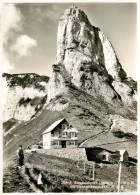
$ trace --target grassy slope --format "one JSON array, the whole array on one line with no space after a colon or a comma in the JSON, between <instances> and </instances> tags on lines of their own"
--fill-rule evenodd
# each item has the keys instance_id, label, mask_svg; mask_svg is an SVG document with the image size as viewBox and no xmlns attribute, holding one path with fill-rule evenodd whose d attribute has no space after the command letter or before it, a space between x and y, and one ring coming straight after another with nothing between
<instances>
[{"instance_id":1,"label":"grassy slope","mask_svg":"<svg viewBox=\"0 0 140 195\"><path fill-rule=\"evenodd\" d=\"M48 155L33 153L35 154L29 154L26 158L26 162L28 162L24 165L27 166L31 169L36 168L41 171L46 177L48 180L48 175L50 172L50 177L53 181L58 181L63 184L64 182L67 183L67 188L70 189L71 183L73 184L76 182L92 182L92 175L93 174L88 171L91 170L92 165L93 164L89 163L86 164L85 173L84 172L84 165L82 161L78 162L68 159L60 158L53 156L48 156ZM104 164L102 168L95 168L95 181L106 182L117 182L118 176L118 164L110 165ZM121 183L125 182L129 182L128 183L127 185L123 185L123 187L122 191L135 191L136 189L136 168L135 164L131 165L132 166L127 166L123 163L122 168ZM72 190L79 192L82 191L105 192L112 192L116 191L117 184L113 187L109 188L106 189L102 188L99 189L91 188L83 189L85 188L78 188ZM133 186L129 183L134 182ZM80 166L77 166L77 162L78 164ZM102 183L99 185L102 186ZM112 174L109 173L114 173Z\"/></svg>"},{"instance_id":2,"label":"grassy slope","mask_svg":"<svg viewBox=\"0 0 140 195\"><path fill-rule=\"evenodd\" d=\"M6 146L4 146L4 154L5 164L11 162L11 159L16 155L16 151L19 145L22 144L24 149L31 145L36 143L42 140L42 132L48 127L55 121L61 118L65 117L75 128L79 130L79 143L86 139L102 132L102 131L106 131L110 130L110 127L112 123L109 117L110 114L117 114L122 116L128 119L136 120L135 114L131 112L128 108L123 105L121 101L119 104L116 100L112 100L115 101L110 103L104 101L104 99L98 95L94 97L87 94L81 91L76 90L75 88L71 88L67 94L67 95L58 96L57 98L51 101L50 105L54 108L56 101L63 102L60 104L64 104L69 101L69 107L64 110L60 111L52 111L45 109L36 116L30 121L20 124L9 134L4 138L4 145L12 137L13 140Z\"/></svg>"},{"instance_id":3,"label":"grassy slope","mask_svg":"<svg viewBox=\"0 0 140 195\"><path fill-rule=\"evenodd\" d=\"M87 161L85 168L85 173L84 170L84 165L83 161L79 161L79 162L72 160L49 155L34 153L29 154L25 154L25 166L20 171L16 167L16 158L13 163L9 168L4 170L4 192L36 192L41 189L44 192L116 192L117 190L118 168L118 164L104 164L100 167L99 165L95 167L95 179L96 185L92 179L92 163ZM135 163L132 163L127 166L129 164L122 164L121 185L121 192L136 191L137 179L137 168ZM38 176L40 172L43 174L43 183L44 183L43 187L38 186L37 183ZM77 187L73 189L72 185L77 185ZM103 185L108 187L103 189ZM45 183L48 183L46 188ZM94 187L99 185L99 188ZM91 187L86 186L93 186Z\"/></svg>"},{"instance_id":4,"label":"grassy slope","mask_svg":"<svg viewBox=\"0 0 140 195\"><path fill-rule=\"evenodd\" d=\"M11 119L3 123L3 128L5 133L18 124L18 120L17 120L13 118L11 118Z\"/></svg>"},{"instance_id":5,"label":"grassy slope","mask_svg":"<svg viewBox=\"0 0 140 195\"><path fill-rule=\"evenodd\" d=\"M16 160L13 165L4 171L4 192L36 192L40 190L44 192L116 192L117 190L118 168L118 164L102 164L102 166L95 166L95 179L93 183L92 176L92 163L87 161L85 168L85 173L84 170L84 164L82 160L78 162L73 160L47 155L35 153L30 154L25 154L25 166L20 170L16 168ZM136 191L137 168L135 163L132 163L127 166L129 164L122 164L121 185L121 192ZM44 185L42 187L37 185L38 176L40 172L43 174L43 181ZM74 185L78 185L76 188L71 187ZM103 185L108 187L103 189ZM99 185L99 188L94 187ZM47 182L47 188L45 185Z\"/></svg>"}]
</instances>

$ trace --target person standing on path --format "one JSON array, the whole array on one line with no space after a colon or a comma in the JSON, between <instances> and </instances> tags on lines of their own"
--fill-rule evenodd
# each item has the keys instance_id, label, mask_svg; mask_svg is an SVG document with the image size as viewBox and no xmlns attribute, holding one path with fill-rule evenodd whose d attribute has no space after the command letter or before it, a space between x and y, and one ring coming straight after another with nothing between
<instances>
[{"instance_id":1,"label":"person standing on path","mask_svg":"<svg viewBox=\"0 0 140 195\"><path fill-rule=\"evenodd\" d=\"M20 145L18 151L17 149L17 154L19 167L20 169L24 164L24 153L22 147L22 145Z\"/></svg>"}]
</instances>

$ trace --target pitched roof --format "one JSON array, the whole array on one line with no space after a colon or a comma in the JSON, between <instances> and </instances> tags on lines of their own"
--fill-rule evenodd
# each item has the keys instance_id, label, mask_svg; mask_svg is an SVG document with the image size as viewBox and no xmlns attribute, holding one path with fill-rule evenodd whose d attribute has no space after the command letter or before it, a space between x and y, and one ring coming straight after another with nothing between
<instances>
[{"instance_id":1,"label":"pitched roof","mask_svg":"<svg viewBox=\"0 0 140 195\"><path fill-rule=\"evenodd\" d=\"M131 157L136 157L137 155L137 150L135 149L137 145L137 141L135 140L131 140L124 137L123 138L119 138L114 136L112 131L106 131L108 132L103 132L96 135L86 140L82 143L81 143L80 147L88 148L91 147L100 147L113 152L116 152L116 150L120 150L124 149L127 150Z\"/></svg>"},{"instance_id":2,"label":"pitched roof","mask_svg":"<svg viewBox=\"0 0 140 195\"><path fill-rule=\"evenodd\" d=\"M130 142L131 140L126 139L128 138L122 137L124 138L119 138L115 136L114 137L113 131L109 130L110 131L105 131L95 135L90 138L86 140L82 143L81 142L81 147L101 147L107 149L104 147L103 146L109 145L115 143L129 142L128 141ZM121 149L126 149L124 148L118 148ZM113 149L112 147L111 151ZM115 150L117 149L115 148L114 148Z\"/></svg>"},{"instance_id":3,"label":"pitched roof","mask_svg":"<svg viewBox=\"0 0 140 195\"><path fill-rule=\"evenodd\" d=\"M62 122L65 118L63 118L59 120L54 122L54 123L45 130L42 134L45 134L51 132L56 126Z\"/></svg>"}]
</instances>

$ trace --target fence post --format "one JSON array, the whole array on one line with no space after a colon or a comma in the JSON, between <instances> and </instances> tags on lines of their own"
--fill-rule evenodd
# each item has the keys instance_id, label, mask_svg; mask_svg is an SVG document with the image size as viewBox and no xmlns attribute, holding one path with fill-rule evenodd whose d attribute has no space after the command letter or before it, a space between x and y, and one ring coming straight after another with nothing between
<instances>
[{"instance_id":1,"label":"fence post","mask_svg":"<svg viewBox=\"0 0 140 195\"><path fill-rule=\"evenodd\" d=\"M86 163L84 159L84 174L86 171Z\"/></svg>"},{"instance_id":2,"label":"fence post","mask_svg":"<svg viewBox=\"0 0 140 195\"><path fill-rule=\"evenodd\" d=\"M79 161L80 157L78 152L78 157L77 168L79 168Z\"/></svg>"},{"instance_id":3,"label":"fence post","mask_svg":"<svg viewBox=\"0 0 140 195\"><path fill-rule=\"evenodd\" d=\"M122 164L120 160L119 164L119 168L118 181L118 192L120 192L120 186L121 174Z\"/></svg>"},{"instance_id":4,"label":"fence post","mask_svg":"<svg viewBox=\"0 0 140 195\"><path fill-rule=\"evenodd\" d=\"M93 162L93 182L95 179L95 162Z\"/></svg>"}]
</instances>

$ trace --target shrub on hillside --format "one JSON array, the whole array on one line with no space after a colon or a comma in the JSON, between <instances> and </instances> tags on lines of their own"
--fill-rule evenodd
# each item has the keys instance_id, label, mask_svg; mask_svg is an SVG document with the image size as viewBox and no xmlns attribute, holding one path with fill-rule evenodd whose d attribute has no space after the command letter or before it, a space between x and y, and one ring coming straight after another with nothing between
<instances>
[{"instance_id":1,"label":"shrub on hillside","mask_svg":"<svg viewBox=\"0 0 140 195\"><path fill-rule=\"evenodd\" d=\"M114 136L120 138L124 138L134 140L138 139L137 138L137 136L131 133L125 133L119 130L118 131L114 131L113 134Z\"/></svg>"}]
</instances>

